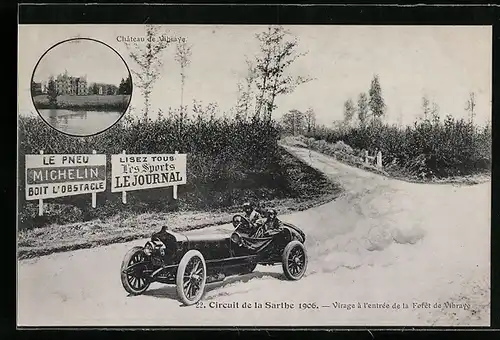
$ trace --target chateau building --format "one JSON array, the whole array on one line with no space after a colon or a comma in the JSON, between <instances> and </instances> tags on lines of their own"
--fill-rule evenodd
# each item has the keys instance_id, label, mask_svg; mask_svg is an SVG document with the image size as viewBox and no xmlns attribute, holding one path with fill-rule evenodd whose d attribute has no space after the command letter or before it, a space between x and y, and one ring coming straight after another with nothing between
<instances>
[{"instance_id":1,"label":"chateau building","mask_svg":"<svg viewBox=\"0 0 500 340\"><path fill-rule=\"evenodd\" d=\"M58 75L55 80L55 84L56 90L60 95L88 95L87 81L86 76L80 77L73 77L68 75L67 71L63 74Z\"/></svg>"}]
</instances>

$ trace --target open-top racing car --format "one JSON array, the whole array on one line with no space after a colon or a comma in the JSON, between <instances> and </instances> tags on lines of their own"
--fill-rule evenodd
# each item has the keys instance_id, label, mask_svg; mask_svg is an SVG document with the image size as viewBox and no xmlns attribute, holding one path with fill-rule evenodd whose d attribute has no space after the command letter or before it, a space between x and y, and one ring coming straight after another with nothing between
<instances>
[{"instance_id":1,"label":"open-top racing car","mask_svg":"<svg viewBox=\"0 0 500 340\"><path fill-rule=\"evenodd\" d=\"M303 277L307 267L308 257L304 244L305 240L305 233L297 227L289 223L282 223L278 229L266 230L264 224L252 224L244 216L234 215L232 222L235 229L231 234L222 235L198 234L200 235L181 234L168 230L165 226L158 232L153 234L150 240L143 247L137 246L128 251L123 260L121 268L121 281L125 290L132 295L139 295L146 291L152 282L157 282L176 285L178 297L186 305L191 305L196 303L202 298L206 284L224 280L226 276L247 274L252 272L258 264L263 265L272 265L281 264L286 278L290 280L298 280Z\"/></svg>"}]
</instances>

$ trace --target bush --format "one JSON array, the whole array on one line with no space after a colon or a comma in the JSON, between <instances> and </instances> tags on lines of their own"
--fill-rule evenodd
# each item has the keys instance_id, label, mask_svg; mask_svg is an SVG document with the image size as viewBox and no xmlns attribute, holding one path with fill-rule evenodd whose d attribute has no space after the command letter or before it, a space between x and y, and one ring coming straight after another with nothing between
<instances>
[{"instance_id":1,"label":"bush","mask_svg":"<svg viewBox=\"0 0 500 340\"><path fill-rule=\"evenodd\" d=\"M363 150L368 150L372 152L376 149L382 150L384 167L401 169L410 176L422 178L442 178L456 176L469 175L490 170L491 164L491 126L480 128L462 119L457 120L448 115L444 122L427 120L413 123L414 125L403 128L375 122L365 127L358 127L347 129L330 129L322 128L317 133L310 135L308 140L314 139L331 143L345 143L355 149L354 154ZM328 150L327 144L318 144L319 150ZM332 147L336 149L342 147Z\"/></svg>"},{"instance_id":2,"label":"bush","mask_svg":"<svg viewBox=\"0 0 500 340\"><path fill-rule=\"evenodd\" d=\"M18 167L19 179L18 190L20 218L20 229L48 223L64 223L114 215L119 211L129 211L142 212L154 210L163 211L184 208L196 209L217 208L241 203L242 195L251 192L260 197L275 198L284 195L275 175L281 162L277 143L278 133L275 123L256 119L249 121L238 119L218 118L200 113L195 117L187 118L176 111L172 111L166 116L159 116L158 120L144 119L134 120L125 118L108 130L98 135L89 137L72 137L56 132L37 117L20 117L19 122L19 140ZM97 194L97 206L94 210L90 206L90 195L82 195L46 200L47 216L36 217L38 201L25 201L25 154L38 154L41 149L46 154L90 154L93 150L107 155L107 191ZM181 200L172 200L172 188L161 188L129 192L127 198L127 205L121 204L121 195L110 192L111 159L109 155L121 153L124 149L128 153L187 153L187 172L188 184L179 186L178 193ZM55 209L59 210L58 214L49 212Z\"/></svg>"}]
</instances>

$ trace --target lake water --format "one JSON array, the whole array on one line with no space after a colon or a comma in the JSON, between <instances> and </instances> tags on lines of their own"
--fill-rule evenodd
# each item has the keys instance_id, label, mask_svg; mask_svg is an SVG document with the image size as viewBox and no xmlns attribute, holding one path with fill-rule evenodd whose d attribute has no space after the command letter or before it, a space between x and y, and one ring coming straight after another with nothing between
<instances>
[{"instance_id":1,"label":"lake water","mask_svg":"<svg viewBox=\"0 0 500 340\"><path fill-rule=\"evenodd\" d=\"M53 127L62 132L73 135L84 136L95 134L103 131L113 125L122 116L122 112L108 111L78 111L59 109L41 109L39 111L41 116Z\"/></svg>"}]
</instances>

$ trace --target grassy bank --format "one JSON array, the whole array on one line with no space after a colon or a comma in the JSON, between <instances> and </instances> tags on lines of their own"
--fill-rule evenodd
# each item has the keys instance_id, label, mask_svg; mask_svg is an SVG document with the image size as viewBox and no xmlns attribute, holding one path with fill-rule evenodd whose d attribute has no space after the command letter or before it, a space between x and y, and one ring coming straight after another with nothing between
<instances>
[{"instance_id":1,"label":"grassy bank","mask_svg":"<svg viewBox=\"0 0 500 340\"><path fill-rule=\"evenodd\" d=\"M490 171L481 169L476 173L461 176L433 177L418 176L407 169L391 164L381 167L371 164L367 164L364 160L363 152L352 148L341 141L334 143L329 143L323 140L318 140L301 136L293 137L289 136L283 138L280 142L284 145L307 148L308 149L319 152L332 157L343 163L381 175L413 183L456 184L472 185L482 183L491 179Z\"/></svg>"},{"instance_id":2,"label":"grassy bank","mask_svg":"<svg viewBox=\"0 0 500 340\"><path fill-rule=\"evenodd\" d=\"M303 141L311 148L328 154L333 154L346 160L362 159L365 149L373 156L376 150L381 150L383 157L383 171L395 177L416 181L437 181L481 175L487 175L491 168L491 145L492 139L491 126L478 126L469 121L448 116L443 120L426 120L415 122L412 126L400 127L375 121L365 126L332 128L322 128L309 133Z\"/></svg>"},{"instance_id":3,"label":"grassy bank","mask_svg":"<svg viewBox=\"0 0 500 340\"><path fill-rule=\"evenodd\" d=\"M111 188L111 154L118 154L125 150L130 154L181 153L187 153L187 185L180 186L178 192L179 200L173 200L171 187L130 192L127 196L127 205L122 204L120 195L107 190L97 194L97 208L91 208L90 195L69 196L44 201L44 216L38 216L38 201L25 201L24 175L19 176L18 194L19 202L19 230L46 226L52 224L64 224L106 218L121 212L135 213L217 209L239 204L246 200L263 200L297 197L292 183L288 182L279 167L280 153L277 143L277 131L271 122L256 121L246 122L212 117L203 115L190 119L172 115L156 120L123 120L102 134L89 137L76 138L55 133L37 117L21 118L19 122L19 135L18 174L25 174L24 160L26 154L38 154L41 149L46 154L90 154L92 150L107 154L107 188Z\"/></svg>"},{"instance_id":4,"label":"grassy bank","mask_svg":"<svg viewBox=\"0 0 500 340\"><path fill-rule=\"evenodd\" d=\"M49 100L47 95L38 95L33 98L35 107L38 109L64 109L73 110L106 111L118 111L122 112L127 109L130 99L130 95L93 95L81 96L61 95L57 97L57 105L54 107L49 104Z\"/></svg>"},{"instance_id":5,"label":"grassy bank","mask_svg":"<svg viewBox=\"0 0 500 340\"><path fill-rule=\"evenodd\" d=\"M51 253L98 246L148 237L163 225L169 226L172 230L181 231L203 228L209 226L229 223L234 213L241 212L240 206L236 205L222 207L205 210L191 211L185 208L174 211L154 211L141 213L137 211L115 211L114 215L108 217L98 218L87 221L63 224L54 223L41 228L24 229L19 232L18 241L18 255L20 259L30 258ZM287 194L280 198L264 198L257 200L263 207L272 207L277 208L280 214L307 209L333 200L340 192L340 188L329 180L321 173L311 168L282 149L280 149L278 155L278 166L281 170L274 179L280 182ZM214 192L215 196L225 194Z\"/></svg>"}]
</instances>

